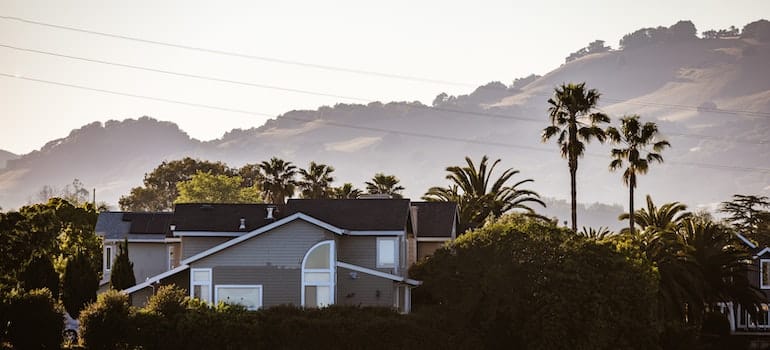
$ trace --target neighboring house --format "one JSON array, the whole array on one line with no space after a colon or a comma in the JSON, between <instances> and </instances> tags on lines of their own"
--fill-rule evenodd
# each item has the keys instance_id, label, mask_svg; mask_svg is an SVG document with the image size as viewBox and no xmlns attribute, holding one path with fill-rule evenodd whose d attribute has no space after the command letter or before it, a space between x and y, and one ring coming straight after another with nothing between
<instances>
[{"instance_id":1,"label":"neighboring house","mask_svg":"<svg viewBox=\"0 0 770 350\"><path fill-rule=\"evenodd\" d=\"M133 269L136 281L140 282L178 266L181 253L181 239L173 236L170 230L170 223L174 213L141 213L119 212L101 212L98 218L95 229L96 234L103 239L103 252L102 275L99 292L106 291L109 287L112 266L119 251L118 246L128 239L129 259L134 265Z\"/></svg>"},{"instance_id":2,"label":"neighboring house","mask_svg":"<svg viewBox=\"0 0 770 350\"><path fill-rule=\"evenodd\" d=\"M763 303L759 315L756 317L751 316L747 310L743 310L740 305L730 302L726 303L720 303L721 312L727 315L731 328L732 332L766 332L770 331L770 312L768 303ZM760 247L750 241L740 234L736 234L739 239L747 246L752 255L752 263L753 267L749 272L749 282L751 286L760 290L764 296L765 302L770 301L770 247Z\"/></svg>"},{"instance_id":3,"label":"neighboring house","mask_svg":"<svg viewBox=\"0 0 770 350\"><path fill-rule=\"evenodd\" d=\"M282 206L263 204L177 204L168 224L169 236L180 240L180 260L177 267L163 271L124 291L129 295L133 305L144 305L159 285L173 284L188 291L190 296L213 303L222 301L242 304L250 309L286 304L308 307L318 307L333 304L391 307L405 313L411 310L411 290L422 283L408 277L408 266L417 259L428 255L443 244L456 236L457 214L456 204L412 202L406 199L304 200L292 199Z\"/></svg>"}]
</instances>

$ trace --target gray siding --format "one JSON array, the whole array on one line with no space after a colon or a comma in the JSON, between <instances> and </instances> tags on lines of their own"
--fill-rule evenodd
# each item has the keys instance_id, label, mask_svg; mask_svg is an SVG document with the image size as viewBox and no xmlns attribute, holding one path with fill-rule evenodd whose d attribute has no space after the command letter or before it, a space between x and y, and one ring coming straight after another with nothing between
<instances>
[{"instance_id":1,"label":"gray siding","mask_svg":"<svg viewBox=\"0 0 770 350\"><path fill-rule=\"evenodd\" d=\"M129 242L129 260L134 264L134 274L137 282L143 282L148 278L167 271L168 259L168 253L165 243L133 243ZM117 255L118 250L115 251Z\"/></svg>"},{"instance_id":2,"label":"gray siding","mask_svg":"<svg viewBox=\"0 0 770 350\"><path fill-rule=\"evenodd\" d=\"M205 268L219 266L273 266L293 268L301 268L301 262L306 252L314 245L322 240L336 239L336 235L313 224L297 220L257 236L209 256L193 263L191 267L196 268Z\"/></svg>"},{"instance_id":3,"label":"gray siding","mask_svg":"<svg viewBox=\"0 0 770 350\"><path fill-rule=\"evenodd\" d=\"M400 275L396 273L394 268L376 268L376 259L377 249L376 244L377 236L346 236L340 240L338 246L338 260L347 263L388 273ZM399 260L404 262L403 252L399 250ZM400 245L396 248L400 250Z\"/></svg>"},{"instance_id":4,"label":"gray siding","mask_svg":"<svg viewBox=\"0 0 770 350\"><path fill-rule=\"evenodd\" d=\"M342 268L337 268L337 303L343 305L381 306L386 307L394 307L395 297L394 293L395 283L391 280L362 273ZM356 279L351 277L352 272L356 273Z\"/></svg>"},{"instance_id":5,"label":"gray siding","mask_svg":"<svg viewBox=\"0 0 770 350\"><path fill-rule=\"evenodd\" d=\"M262 302L264 307L270 307L283 304L301 305L301 291L301 270L297 268L280 268L273 266L219 266L213 268L212 272L213 276L214 289L219 285L237 284L250 285L262 285L263 298Z\"/></svg>"},{"instance_id":6,"label":"gray siding","mask_svg":"<svg viewBox=\"0 0 770 350\"><path fill-rule=\"evenodd\" d=\"M148 286L129 295L130 301L130 305L137 307L144 307L153 293L153 289Z\"/></svg>"},{"instance_id":7,"label":"gray siding","mask_svg":"<svg viewBox=\"0 0 770 350\"><path fill-rule=\"evenodd\" d=\"M190 273L189 269L187 269L161 280L156 287L168 285L174 285L183 290L185 294L189 294L189 283L190 285L189 277ZM153 294L154 288L150 286L129 294L131 305L138 307L144 307L149 299Z\"/></svg>"},{"instance_id":8,"label":"gray siding","mask_svg":"<svg viewBox=\"0 0 770 350\"><path fill-rule=\"evenodd\" d=\"M442 247L446 243L440 242L417 242L417 257L418 261L423 259L428 256L432 255L436 250Z\"/></svg>"},{"instance_id":9,"label":"gray siding","mask_svg":"<svg viewBox=\"0 0 770 350\"><path fill-rule=\"evenodd\" d=\"M232 239L232 237L192 237L186 236L182 237L182 241L181 245L182 251L182 260L183 260L208 249Z\"/></svg>"}]
</instances>

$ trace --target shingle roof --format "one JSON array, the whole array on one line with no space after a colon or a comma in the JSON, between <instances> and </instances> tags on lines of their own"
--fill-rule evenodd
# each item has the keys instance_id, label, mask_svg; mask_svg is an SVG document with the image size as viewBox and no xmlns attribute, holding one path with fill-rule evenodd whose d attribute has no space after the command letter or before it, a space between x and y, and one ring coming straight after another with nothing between
<instances>
[{"instance_id":1,"label":"shingle roof","mask_svg":"<svg viewBox=\"0 0 770 350\"><path fill-rule=\"evenodd\" d=\"M412 202L411 205L417 208L417 237L444 237L449 238L452 234L452 229L455 223L456 218L457 204L450 202Z\"/></svg>"},{"instance_id":2,"label":"shingle roof","mask_svg":"<svg viewBox=\"0 0 770 350\"><path fill-rule=\"evenodd\" d=\"M169 212L149 213L140 212L136 213L125 213L122 220L131 222L129 233L134 234L163 234L170 237L172 234L170 230L170 224L174 213Z\"/></svg>"},{"instance_id":3,"label":"shingle roof","mask_svg":"<svg viewBox=\"0 0 770 350\"><path fill-rule=\"evenodd\" d=\"M275 205L263 204L207 204L196 203L192 204L176 204L172 224L176 224L175 231L201 231L224 232L240 232L251 231L275 221L266 219L267 211L268 206L276 207ZM274 217L277 219L285 215L279 206L274 213ZM239 229L241 217L245 219L246 230Z\"/></svg>"},{"instance_id":4,"label":"shingle roof","mask_svg":"<svg viewBox=\"0 0 770 350\"><path fill-rule=\"evenodd\" d=\"M406 226L409 210L409 199L290 199L287 204L286 215L301 212L340 228L359 231L367 231L404 230Z\"/></svg>"},{"instance_id":5,"label":"shingle roof","mask_svg":"<svg viewBox=\"0 0 770 350\"><path fill-rule=\"evenodd\" d=\"M100 212L95 227L96 234L102 236L106 239L122 239L130 232L130 222L123 221L123 212Z\"/></svg>"},{"instance_id":6,"label":"shingle roof","mask_svg":"<svg viewBox=\"0 0 770 350\"><path fill-rule=\"evenodd\" d=\"M151 212L101 212L98 217L95 229L96 234L104 236L105 239L121 240L127 237L130 239L161 239L167 236L172 236L168 226L174 213L166 212L155 213Z\"/></svg>"}]
</instances>

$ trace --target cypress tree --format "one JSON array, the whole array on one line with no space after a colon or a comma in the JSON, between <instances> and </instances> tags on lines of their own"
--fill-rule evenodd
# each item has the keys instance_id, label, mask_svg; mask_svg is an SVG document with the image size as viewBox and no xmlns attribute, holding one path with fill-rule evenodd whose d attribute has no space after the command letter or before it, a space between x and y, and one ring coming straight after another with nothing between
<instances>
[{"instance_id":1,"label":"cypress tree","mask_svg":"<svg viewBox=\"0 0 770 350\"><path fill-rule=\"evenodd\" d=\"M24 288L28 291L41 288L47 288L51 293L54 300L58 300L59 296L59 284L60 280L59 275L55 270L51 259L46 255L39 255L32 258L25 268L21 273L19 277L20 281L22 281Z\"/></svg>"},{"instance_id":2,"label":"cypress tree","mask_svg":"<svg viewBox=\"0 0 770 350\"><path fill-rule=\"evenodd\" d=\"M86 304L92 302L96 299L96 295L99 285L98 273L94 270L87 255L80 251L68 259L63 277L62 288L62 300L66 310L73 318L78 318L80 312Z\"/></svg>"},{"instance_id":3,"label":"cypress tree","mask_svg":"<svg viewBox=\"0 0 770 350\"><path fill-rule=\"evenodd\" d=\"M129 259L128 252L127 237L123 243L118 245L119 252L115 259L112 272L110 278L111 288L117 290L123 290L135 285L136 283L135 275L133 269L133 264Z\"/></svg>"}]
</instances>

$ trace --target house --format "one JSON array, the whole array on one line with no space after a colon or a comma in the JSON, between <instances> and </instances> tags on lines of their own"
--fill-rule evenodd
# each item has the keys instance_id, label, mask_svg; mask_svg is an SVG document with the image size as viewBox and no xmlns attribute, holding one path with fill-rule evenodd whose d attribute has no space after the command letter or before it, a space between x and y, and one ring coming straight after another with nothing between
<instances>
[{"instance_id":1,"label":"house","mask_svg":"<svg viewBox=\"0 0 770 350\"><path fill-rule=\"evenodd\" d=\"M759 311L759 315L755 317L745 310L737 303L728 302L719 304L720 311L727 316L732 332L766 332L770 331L770 312L769 304L763 303ZM763 295L763 299L766 301L770 300L770 247L764 247L758 246L740 234L735 234L749 250L752 255L752 268L750 269L748 279L751 286L758 289Z\"/></svg>"},{"instance_id":2,"label":"house","mask_svg":"<svg viewBox=\"0 0 770 350\"><path fill-rule=\"evenodd\" d=\"M406 314L411 309L411 289L419 286L421 282L408 278L408 266L419 258L426 256L456 236L457 209L454 203L411 202L407 199L368 199L334 200L290 199L286 205L254 204L178 204L170 215L167 238L179 240L179 261L163 271L125 290L134 306L144 305L159 285L173 284L186 290L191 296L211 303L224 302L240 303L250 309L286 304L308 307L319 307L332 304L393 307Z\"/></svg>"},{"instance_id":3,"label":"house","mask_svg":"<svg viewBox=\"0 0 770 350\"><path fill-rule=\"evenodd\" d=\"M173 213L141 213L119 212L101 212L98 218L95 230L96 234L103 239L103 251L102 276L100 283L99 292L106 291L109 287L112 265L118 252L118 245L123 243L127 238L129 251L129 260L134 263L134 273L137 281L142 281L178 266L181 247L181 240L177 237L173 237L169 228Z\"/></svg>"}]
</instances>

